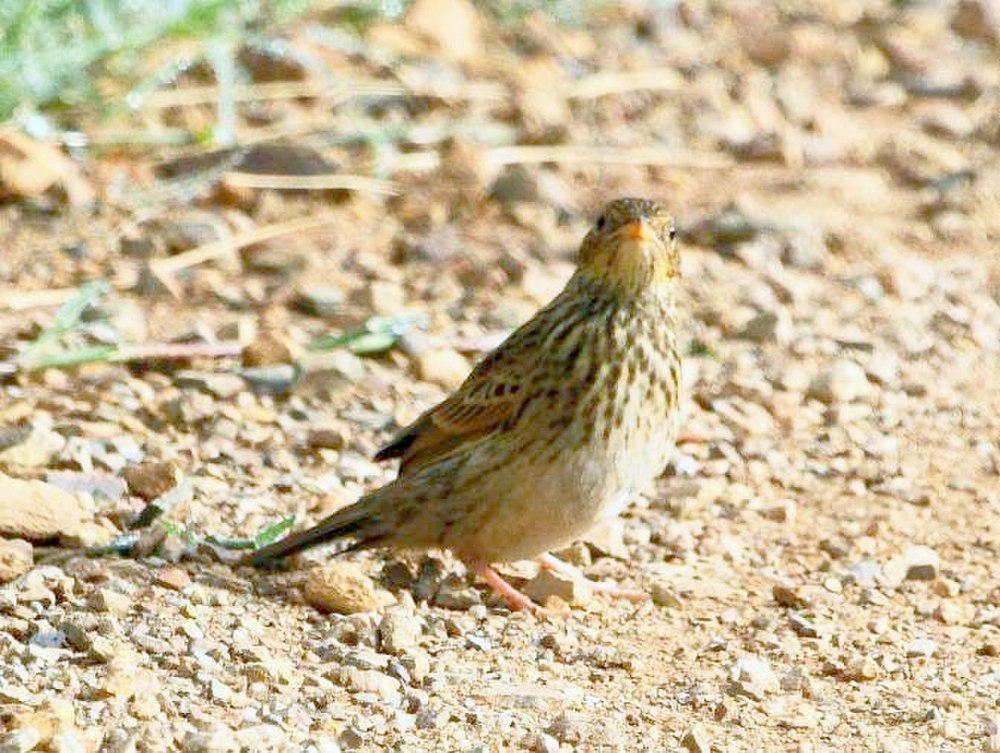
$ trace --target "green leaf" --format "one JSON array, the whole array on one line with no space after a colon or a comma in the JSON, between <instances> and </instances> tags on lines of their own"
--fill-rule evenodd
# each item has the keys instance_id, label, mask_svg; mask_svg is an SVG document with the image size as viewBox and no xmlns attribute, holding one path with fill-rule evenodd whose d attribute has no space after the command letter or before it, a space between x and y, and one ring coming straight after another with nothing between
<instances>
[{"instance_id":1,"label":"green leaf","mask_svg":"<svg viewBox=\"0 0 1000 753\"><path fill-rule=\"evenodd\" d=\"M168 536L175 536L182 539L186 542L192 545L197 545L198 541L198 537L191 530L184 526L169 521L165 521L163 525Z\"/></svg>"},{"instance_id":2,"label":"green leaf","mask_svg":"<svg viewBox=\"0 0 1000 753\"><path fill-rule=\"evenodd\" d=\"M50 368L70 368L88 363L103 362L108 362L113 360L118 348L112 345L101 345L57 352L49 355L36 357L27 362L24 368L29 371Z\"/></svg>"},{"instance_id":3,"label":"green leaf","mask_svg":"<svg viewBox=\"0 0 1000 753\"><path fill-rule=\"evenodd\" d=\"M375 332L373 333L365 333L358 335L345 345L352 352L359 355L368 355L388 351L398 342L399 338L396 334Z\"/></svg>"},{"instance_id":4,"label":"green leaf","mask_svg":"<svg viewBox=\"0 0 1000 753\"><path fill-rule=\"evenodd\" d=\"M292 514L264 528L255 536L251 538L225 538L209 535L205 537L206 542L225 549L234 550L258 549L271 543L292 527L296 518Z\"/></svg>"},{"instance_id":5,"label":"green leaf","mask_svg":"<svg viewBox=\"0 0 1000 753\"><path fill-rule=\"evenodd\" d=\"M65 353L42 355L45 349L78 326L85 310L111 288L105 280L94 280L83 285L74 297L65 303L59 310L52 325L41 333L22 353L19 358L21 366L29 370L50 366L73 365L93 360L107 360L108 355L104 346L100 348L88 348L78 352L74 352L68 363L61 362L67 357Z\"/></svg>"},{"instance_id":6,"label":"green leaf","mask_svg":"<svg viewBox=\"0 0 1000 753\"><path fill-rule=\"evenodd\" d=\"M312 351L326 351L338 348L345 348L358 355L369 355L384 352L392 348L403 334L414 326L423 326L427 318L422 315L407 314L398 316L380 316L370 318L363 327L347 333L322 335L314 339L307 348Z\"/></svg>"},{"instance_id":7,"label":"green leaf","mask_svg":"<svg viewBox=\"0 0 1000 753\"><path fill-rule=\"evenodd\" d=\"M326 351L335 349L340 347L344 347L358 336L354 333L336 335L330 334L318 336L311 341L307 347L311 351Z\"/></svg>"},{"instance_id":8,"label":"green leaf","mask_svg":"<svg viewBox=\"0 0 1000 753\"><path fill-rule=\"evenodd\" d=\"M57 313L53 325L39 335L29 348L29 352L38 350L45 345L57 339L77 325L85 310L100 297L108 292L110 285L105 280L94 280L84 284L73 298L63 304Z\"/></svg>"},{"instance_id":9,"label":"green leaf","mask_svg":"<svg viewBox=\"0 0 1000 753\"><path fill-rule=\"evenodd\" d=\"M285 532L291 528L295 521L295 515L290 515L275 523L267 527L255 536L253 540L254 548L260 548L274 541Z\"/></svg>"}]
</instances>

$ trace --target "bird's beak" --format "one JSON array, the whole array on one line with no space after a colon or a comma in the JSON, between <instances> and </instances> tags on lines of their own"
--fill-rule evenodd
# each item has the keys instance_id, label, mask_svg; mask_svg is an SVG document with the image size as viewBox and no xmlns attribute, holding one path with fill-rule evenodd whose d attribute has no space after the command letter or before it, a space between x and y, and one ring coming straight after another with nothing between
<instances>
[{"instance_id":1,"label":"bird's beak","mask_svg":"<svg viewBox=\"0 0 1000 753\"><path fill-rule=\"evenodd\" d=\"M653 235L652 230L643 219L636 219L622 226L622 231L625 238L632 241L641 242L650 239Z\"/></svg>"}]
</instances>

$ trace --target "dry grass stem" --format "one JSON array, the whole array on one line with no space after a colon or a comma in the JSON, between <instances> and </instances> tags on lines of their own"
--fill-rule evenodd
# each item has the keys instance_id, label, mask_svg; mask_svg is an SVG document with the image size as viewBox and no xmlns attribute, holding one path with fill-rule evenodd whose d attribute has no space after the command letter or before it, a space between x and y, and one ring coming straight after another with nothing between
<instances>
[{"instance_id":1,"label":"dry grass stem","mask_svg":"<svg viewBox=\"0 0 1000 753\"><path fill-rule=\"evenodd\" d=\"M79 288L58 288L56 289L49 289L25 291L17 290L5 290L0 293L0 308L12 311L20 311L35 308L55 306L61 305L75 296Z\"/></svg>"},{"instance_id":2,"label":"dry grass stem","mask_svg":"<svg viewBox=\"0 0 1000 753\"><path fill-rule=\"evenodd\" d=\"M236 171L223 175L223 181L231 187L285 190L327 190L338 189L358 191L386 195L398 195L401 191L400 186L394 182L358 175L333 173L329 174L311 175L259 174Z\"/></svg>"},{"instance_id":3,"label":"dry grass stem","mask_svg":"<svg viewBox=\"0 0 1000 753\"><path fill-rule=\"evenodd\" d=\"M234 101L268 101L301 98L328 98L336 100L360 96L423 96L447 100L500 101L510 97L511 89L500 83L486 81L451 84L430 84L420 81L396 81L371 78L357 78L334 81L312 80L293 82L272 82L233 87ZM651 68L636 71L606 72L590 75L554 89L553 95L573 99L587 99L639 90L658 91L674 91L684 83L681 76L674 68ZM220 86L209 85L179 87L150 93L142 102L143 109L157 109L212 104L220 97Z\"/></svg>"},{"instance_id":4,"label":"dry grass stem","mask_svg":"<svg viewBox=\"0 0 1000 753\"><path fill-rule=\"evenodd\" d=\"M430 85L422 83L407 84L389 80L369 79L346 79L334 82L318 80L295 82L274 82L233 87L232 96L236 102L264 101L303 98L328 98L336 101L362 96L422 96L442 99L465 100L500 100L506 97L506 88L501 85L486 82L451 85ZM213 85L201 85L175 88L152 93L143 100L143 109L157 109L212 104L220 97L220 87Z\"/></svg>"},{"instance_id":5,"label":"dry grass stem","mask_svg":"<svg viewBox=\"0 0 1000 753\"><path fill-rule=\"evenodd\" d=\"M232 253L243 247L275 238L283 235L308 231L333 222L335 218L331 214L318 217L306 217L269 225L237 234L232 237L206 244L168 258L155 261L150 266L151 271L176 297L180 297L177 283L170 278L173 273Z\"/></svg>"}]
</instances>

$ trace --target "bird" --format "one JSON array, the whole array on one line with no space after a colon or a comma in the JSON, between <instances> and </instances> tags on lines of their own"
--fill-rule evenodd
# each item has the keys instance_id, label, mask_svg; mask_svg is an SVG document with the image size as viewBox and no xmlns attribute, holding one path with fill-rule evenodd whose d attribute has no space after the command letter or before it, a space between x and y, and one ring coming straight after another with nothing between
<instances>
[{"instance_id":1,"label":"bird","mask_svg":"<svg viewBox=\"0 0 1000 753\"><path fill-rule=\"evenodd\" d=\"M260 568L296 552L333 541L351 541L345 551L373 548L415 551L448 550L500 596L511 610L542 609L495 572L494 565L537 557L546 566L583 578L578 570L548 553L576 541L600 522L619 513L630 498L652 483L668 464L677 434L682 385L677 298L680 276L680 259L674 222L665 206L647 198L620 198L605 205L581 243L576 268L561 293L479 362L455 392L404 428L375 456L375 461L400 460L397 478L311 527L250 553L242 562ZM637 599L645 595L608 588L610 595Z\"/></svg>"}]
</instances>

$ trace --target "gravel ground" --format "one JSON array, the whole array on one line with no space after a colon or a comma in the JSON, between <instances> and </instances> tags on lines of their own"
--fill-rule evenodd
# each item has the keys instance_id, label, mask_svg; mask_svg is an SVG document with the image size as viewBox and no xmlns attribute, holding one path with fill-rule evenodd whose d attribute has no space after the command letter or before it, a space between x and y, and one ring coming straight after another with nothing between
<instances>
[{"instance_id":1,"label":"gravel ground","mask_svg":"<svg viewBox=\"0 0 1000 753\"><path fill-rule=\"evenodd\" d=\"M14 299L101 278L109 283L63 344L161 343L212 352L178 361L162 348L129 361L0 374L0 602L0 751L595 751L1000 751L1000 8L990 1L744 5L681 3L677 14L614 6L578 28L556 28L533 14L504 32L459 0L434 0L399 24L372 26L364 38L408 80L496 81L511 89L510 100L431 103L419 97L365 99L335 110L319 102L260 103L252 122L291 124L310 117L466 130L430 148L438 167L394 171L403 194L387 198L343 191L277 192L215 183L141 208L114 192L128 179L139 196L163 182L142 160L87 159L80 174L103 198L98 207L70 212L58 190L0 204L0 353L23 353L55 319L56 307ZM565 617L510 614L444 553L420 559L374 552L337 559L312 551L275 574L235 567L232 546L275 534L287 515L306 525L394 475L369 459L380 443L459 383L475 360L559 290L596 204L628 193L664 199L676 212L683 240L689 405L678 453L650 493L634 500L621 518L560 554L589 574L649 592L642 605L612 602L521 562L505 572ZM517 143L542 148L582 143L630 150L656 142L673 154L654 165L561 162L501 166L488 128L512 129ZM301 217L328 217L327 224L164 275L157 261L252 228ZM304 136L295 146L309 170L362 172L364 150L324 136ZM607 69L655 70L655 85L615 82L604 95L564 100L550 90ZM376 75L378 58L325 50L324 65ZM462 42L438 33L434 13L466 20ZM161 116L193 127L206 112L176 107ZM332 350L308 347L328 332L356 332ZM289 32L289 40L307 46L309 23ZM109 543L122 555L91 556Z\"/></svg>"}]
</instances>

